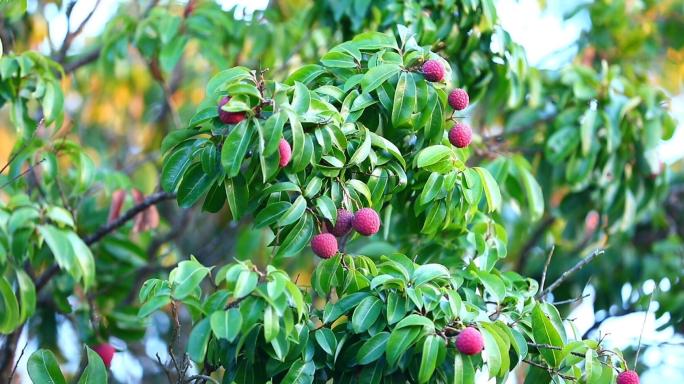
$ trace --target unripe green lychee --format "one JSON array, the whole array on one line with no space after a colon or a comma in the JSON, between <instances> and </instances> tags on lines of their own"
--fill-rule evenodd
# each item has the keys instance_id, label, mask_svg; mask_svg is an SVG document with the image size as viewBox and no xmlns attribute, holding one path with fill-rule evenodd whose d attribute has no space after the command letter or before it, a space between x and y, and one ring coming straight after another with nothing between
<instances>
[{"instance_id":1,"label":"unripe green lychee","mask_svg":"<svg viewBox=\"0 0 684 384\"><path fill-rule=\"evenodd\" d=\"M451 107L456 110L460 111L468 107L469 103L469 97L468 93L464 90L459 88L460 89L455 89L451 91L448 97L448 102Z\"/></svg>"},{"instance_id":2,"label":"unripe green lychee","mask_svg":"<svg viewBox=\"0 0 684 384\"><path fill-rule=\"evenodd\" d=\"M443 80L445 75L445 70L441 62L437 60L431 59L426 61L425 61L422 67L422 71L424 76L427 81L434 82L439 82Z\"/></svg>"},{"instance_id":3,"label":"unripe green lychee","mask_svg":"<svg viewBox=\"0 0 684 384\"><path fill-rule=\"evenodd\" d=\"M347 234L351 231L354 214L347 210L342 208L337 210L337 219L334 226L328 223L328 229L330 233L337 237L341 237Z\"/></svg>"},{"instance_id":4,"label":"unripe green lychee","mask_svg":"<svg viewBox=\"0 0 684 384\"><path fill-rule=\"evenodd\" d=\"M230 101L231 97L229 96L224 96L220 101L218 108L219 118L223 123L228 124L236 124L240 122L246 118L246 112L231 112L225 111L221 108Z\"/></svg>"},{"instance_id":5,"label":"unripe green lychee","mask_svg":"<svg viewBox=\"0 0 684 384\"><path fill-rule=\"evenodd\" d=\"M639 384L639 378L638 374L634 371L630 370L627 370L620 373L617 378L617 384Z\"/></svg>"},{"instance_id":6,"label":"unripe green lychee","mask_svg":"<svg viewBox=\"0 0 684 384\"><path fill-rule=\"evenodd\" d=\"M314 253L318 256L324 259L328 259L335 255L338 251L338 244L337 240L335 236L329 233L322 233L313 237L311 241L311 247Z\"/></svg>"},{"instance_id":7,"label":"unripe green lychee","mask_svg":"<svg viewBox=\"0 0 684 384\"><path fill-rule=\"evenodd\" d=\"M472 139L472 130L467 124L459 122L455 124L449 132L448 136L450 143L458 148L463 148L467 147L470 143Z\"/></svg>"},{"instance_id":8,"label":"unripe green lychee","mask_svg":"<svg viewBox=\"0 0 684 384\"><path fill-rule=\"evenodd\" d=\"M279 165L281 168L287 166L289 163L291 159L292 155L292 151L289 143L285 139L281 139L279 143L279 148L278 146L279 154Z\"/></svg>"},{"instance_id":9,"label":"unripe green lychee","mask_svg":"<svg viewBox=\"0 0 684 384\"><path fill-rule=\"evenodd\" d=\"M102 359L105 366L109 368L114 355L116 351L112 345L108 343L102 343L92 348Z\"/></svg>"},{"instance_id":10,"label":"unripe green lychee","mask_svg":"<svg viewBox=\"0 0 684 384\"><path fill-rule=\"evenodd\" d=\"M356 212L353 219L352 223L353 227L356 231L362 235L366 236L370 236L378 232L380 227L380 219L378 213L374 209L370 208L363 208Z\"/></svg>"},{"instance_id":11,"label":"unripe green lychee","mask_svg":"<svg viewBox=\"0 0 684 384\"><path fill-rule=\"evenodd\" d=\"M456 342L456 346L459 351L460 352L467 355L474 355L478 354L482 351L484 347L484 343L483 338L479 331L473 327L466 327L457 337Z\"/></svg>"}]
</instances>

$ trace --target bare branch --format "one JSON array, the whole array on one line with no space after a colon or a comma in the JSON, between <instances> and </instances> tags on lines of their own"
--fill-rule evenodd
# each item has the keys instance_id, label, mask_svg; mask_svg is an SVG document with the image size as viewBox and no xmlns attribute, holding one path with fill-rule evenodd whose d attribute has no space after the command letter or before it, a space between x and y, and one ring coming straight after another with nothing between
<instances>
[{"instance_id":1,"label":"bare branch","mask_svg":"<svg viewBox=\"0 0 684 384\"><path fill-rule=\"evenodd\" d=\"M547 288L538 295L539 298L543 298L554 290L564 282L569 276L578 271L591 262L594 258L606 252L602 249L597 249L591 254L585 258L580 261L571 268L563 273L562 275Z\"/></svg>"},{"instance_id":2,"label":"bare branch","mask_svg":"<svg viewBox=\"0 0 684 384\"><path fill-rule=\"evenodd\" d=\"M544 265L543 272L540 284L540 291L543 291L547 275L548 269L549 266L555 250L555 245L553 245L547 257L546 261Z\"/></svg>"},{"instance_id":3,"label":"bare branch","mask_svg":"<svg viewBox=\"0 0 684 384\"><path fill-rule=\"evenodd\" d=\"M563 374L557 371L553 368L549 366L542 364L538 363L528 359L525 359L522 361L532 366L545 370L550 374L552 375L556 375L564 379L572 381L576 381L578 379L573 376Z\"/></svg>"}]
</instances>

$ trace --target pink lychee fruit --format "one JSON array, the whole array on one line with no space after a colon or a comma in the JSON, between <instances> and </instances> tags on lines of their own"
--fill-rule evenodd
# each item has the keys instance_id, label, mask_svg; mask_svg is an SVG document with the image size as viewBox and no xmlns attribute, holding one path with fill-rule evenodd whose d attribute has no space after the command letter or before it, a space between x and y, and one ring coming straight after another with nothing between
<instances>
[{"instance_id":1,"label":"pink lychee fruit","mask_svg":"<svg viewBox=\"0 0 684 384\"><path fill-rule=\"evenodd\" d=\"M291 159L292 155L292 151L289 143L285 139L281 139L279 143L279 147L278 148L280 157L279 161L279 165L281 168L287 166L289 163Z\"/></svg>"},{"instance_id":2,"label":"pink lychee fruit","mask_svg":"<svg viewBox=\"0 0 684 384\"><path fill-rule=\"evenodd\" d=\"M598 212L594 210L593 210L589 212L585 218L585 234L589 235L594 233L598 227L599 226L600 216Z\"/></svg>"},{"instance_id":3,"label":"pink lychee fruit","mask_svg":"<svg viewBox=\"0 0 684 384\"><path fill-rule=\"evenodd\" d=\"M370 236L378 232L381 224L380 219L378 213L374 209L370 208L362 208L354 214L354 217L352 223L353 227L356 231L362 235L366 236Z\"/></svg>"},{"instance_id":4,"label":"pink lychee fruit","mask_svg":"<svg viewBox=\"0 0 684 384\"><path fill-rule=\"evenodd\" d=\"M108 343L103 343L91 348L102 358L104 365L108 368L110 367L112 359L116 351L112 345Z\"/></svg>"},{"instance_id":5,"label":"pink lychee fruit","mask_svg":"<svg viewBox=\"0 0 684 384\"><path fill-rule=\"evenodd\" d=\"M430 60L425 61L422 67L422 71L424 76L427 81L434 82L439 82L443 80L445 75L445 70L441 62L437 60L430 59Z\"/></svg>"},{"instance_id":6,"label":"pink lychee fruit","mask_svg":"<svg viewBox=\"0 0 684 384\"><path fill-rule=\"evenodd\" d=\"M240 122L246 118L246 112L231 112L225 111L221 108L230 101L231 97L229 96L224 96L220 101L218 108L219 118L223 123L228 124L236 124Z\"/></svg>"},{"instance_id":7,"label":"pink lychee fruit","mask_svg":"<svg viewBox=\"0 0 684 384\"><path fill-rule=\"evenodd\" d=\"M617 377L617 384L639 384L639 378L638 374L634 371L630 370L628 370L621 372Z\"/></svg>"},{"instance_id":8,"label":"pink lychee fruit","mask_svg":"<svg viewBox=\"0 0 684 384\"><path fill-rule=\"evenodd\" d=\"M472 130L467 124L458 122L450 130L448 135L450 143L458 148L464 148L468 146L471 142L472 138Z\"/></svg>"},{"instance_id":9,"label":"pink lychee fruit","mask_svg":"<svg viewBox=\"0 0 684 384\"><path fill-rule=\"evenodd\" d=\"M338 243L336 238L333 234L329 233L322 233L313 237L311 241L311 247L314 253L318 256L324 259L328 259L335 255L338 251Z\"/></svg>"},{"instance_id":10,"label":"pink lychee fruit","mask_svg":"<svg viewBox=\"0 0 684 384\"><path fill-rule=\"evenodd\" d=\"M469 97L468 93L464 90L459 88L460 89L455 89L451 91L448 97L448 102L450 106L454 109L459 111L463 110L468 107L469 103Z\"/></svg>"},{"instance_id":11,"label":"pink lychee fruit","mask_svg":"<svg viewBox=\"0 0 684 384\"><path fill-rule=\"evenodd\" d=\"M478 354L482 351L484 347L484 343L483 338L479 331L473 327L466 327L457 337L456 342L456 346L459 351L460 352L467 355L474 355Z\"/></svg>"},{"instance_id":12,"label":"pink lychee fruit","mask_svg":"<svg viewBox=\"0 0 684 384\"><path fill-rule=\"evenodd\" d=\"M337 219L335 224L333 227L329 222L327 226L330 233L337 237L341 237L347 234L351 231L354 214L347 210L342 208L337 210Z\"/></svg>"}]
</instances>

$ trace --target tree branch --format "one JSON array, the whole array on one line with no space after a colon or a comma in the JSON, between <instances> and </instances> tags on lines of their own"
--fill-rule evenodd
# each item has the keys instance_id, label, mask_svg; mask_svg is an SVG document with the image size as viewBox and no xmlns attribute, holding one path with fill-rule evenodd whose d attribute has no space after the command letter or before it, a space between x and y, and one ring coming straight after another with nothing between
<instances>
[{"instance_id":1,"label":"tree branch","mask_svg":"<svg viewBox=\"0 0 684 384\"><path fill-rule=\"evenodd\" d=\"M581 260L571 268L563 273L561 276L538 295L540 299L544 297L550 293L563 283L569 276L578 271L591 262L595 258L600 255L604 253L604 249L597 249L587 257Z\"/></svg>"},{"instance_id":2,"label":"tree branch","mask_svg":"<svg viewBox=\"0 0 684 384\"><path fill-rule=\"evenodd\" d=\"M151 206L176 197L175 193L161 192L157 192L145 198L143 202L132 207L117 219L101 227L93 234L83 239L85 244L89 246L99 241L110 233L122 226L127 222L143 211ZM39 292L50 280L53 276L57 274L60 268L56 264L52 266L36 279L36 291Z\"/></svg>"},{"instance_id":3,"label":"tree branch","mask_svg":"<svg viewBox=\"0 0 684 384\"><path fill-rule=\"evenodd\" d=\"M557 371L553 368L552 367L541 364L528 359L524 359L523 362L541 369L546 370L549 374L554 375L556 375L562 378L568 380L575 381L578 379L573 376L563 374Z\"/></svg>"},{"instance_id":4,"label":"tree branch","mask_svg":"<svg viewBox=\"0 0 684 384\"><path fill-rule=\"evenodd\" d=\"M552 216L549 216L541 222L539 224L519 253L516 264L515 270L520 272L525 265L530 253L532 249L539 241L553 223L555 222L556 218Z\"/></svg>"}]
</instances>

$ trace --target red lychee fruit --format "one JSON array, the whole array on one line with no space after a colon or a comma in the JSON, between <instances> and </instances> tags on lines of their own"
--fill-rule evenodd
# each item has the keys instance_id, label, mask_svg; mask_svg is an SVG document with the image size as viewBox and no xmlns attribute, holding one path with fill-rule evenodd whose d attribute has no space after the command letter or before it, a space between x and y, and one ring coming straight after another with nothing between
<instances>
[{"instance_id":1,"label":"red lychee fruit","mask_svg":"<svg viewBox=\"0 0 684 384\"><path fill-rule=\"evenodd\" d=\"M291 159L292 155L292 151L289 143L285 139L281 139L279 143L279 148L278 146L280 158L279 161L279 165L281 168L287 166L289 163Z\"/></svg>"},{"instance_id":2,"label":"red lychee fruit","mask_svg":"<svg viewBox=\"0 0 684 384\"><path fill-rule=\"evenodd\" d=\"M469 103L469 97L468 93L464 90L459 88L460 89L455 89L451 91L448 97L448 102L451 107L456 110L460 111L468 107Z\"/></svg>"},{"instance_id":3,"label":"red lychee fruit","mask_svg":"<svg viewBox=\"0 0 684 384\"><path fill-rule=\"evenodd\" d=\"M354 214L347 210L342 208L337 210L337 219L335 225L333 226L328 222L328 229L330 233L337 237L341 237L347 234L351 231Z\"/></svg>"},{"instance_id":4,"label":"red lychee fruit","mask_svg":"<svg viewBox=\"0 0 684 384\"><path fill-rule=\"evenodd\" d=\"M313 237L311 241L311 247L314 253L318 256L324 259L328 259L335 255L338 251L338 245L337 240L335 236L329 233L322 233Z\"/></svg>"},{"instance_id":5,"label":"red lychee fruit","mask_svg":"<svg viewBox=\"0 0 684 384\"><path fill-rule=\"evenodd\" d=\"M449 132L448 136L451 144L459 148L463 148L467 147L470 143L472 139L472 130L467 124L458 122L454 125Z\"/></svg>"},{"instance_id":6,"label":"red lychee fruit","mask_svg":"<svg viewBox=\"0 0 684 384\"><path fill-rule=\"evenodd\" d=\"M422 67L422 71L426 80L432 82L439 82L443 80L445 75L445 70L441 62L432 59L424 62Z\"/></svg>"},{"instance_id":7,"label":"red lychee fruit","mask_svg":"<svg viewBox=\"0 0 684 384\"><path fill-rule=\"evenodd\" d=\"M116 351L112 345L108 343L103 343L91 348L102 358L104 365L108 368L110 367L113 356Z\"/></svg>"},{"instance_id":8,"label":"red lychee fruit","mask_svg":"<svg viewBox=\"0 0 684 384\"><path fill-rule=\"evenodd\" d=\"M232 112L224 111L221 107L228 103L232 97L228 96L224 96L220 101L218 108L219 118L223 123L228 124L236 124L240 122L246 118L246 112Z\"/></svg>"},{"instance_id":9,"label":"red lychee fruit","mask_svg":"<svg viewBox=\"0 0 684 384\"><path fill-rule=\"evenodd\" d=\"M600 216L598 212L594 210L593 210L589 212L585 218L585 234L589 235L594 233L598 227L599 225Z\"/></svg>"},{"instance_id":10,"label":"red lychee fruit","mask_svg":"<svg viewBox=\"0 0 684 384\"><path fill-rule=\"evenodd\" d=\"M475 355L481 352L484 348L484 344L483 337L477 329L473 327L466 327L457 337L456 342L456 346L459 351L460 352L467 355Z\"/></svg>"},{"instance_id":11,"label":"red lychee fruit","mask_svg":"<svg viewBox=\"0 0 684 384\"><path fill-rule=\"evenodd\" d=\"M353 227L356 231L362 235L366 236L370 236L378 232L380 227L380 219L378 213L374 209L370 208L363 208L356 212L353 219L352 223Z\"/></svg>"},{"instance_id":12,"label":"red lychee fruit","mask_svg":"<svg viewBox=\"0 0 684 384\"><path fill-rule=\"evenodd\" d=\"M638 374L634 371L630 370L628 370L621 372L617 377L617 384L639 384L639 378Z\"/></svg>"}]
</instances>

